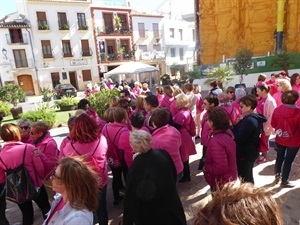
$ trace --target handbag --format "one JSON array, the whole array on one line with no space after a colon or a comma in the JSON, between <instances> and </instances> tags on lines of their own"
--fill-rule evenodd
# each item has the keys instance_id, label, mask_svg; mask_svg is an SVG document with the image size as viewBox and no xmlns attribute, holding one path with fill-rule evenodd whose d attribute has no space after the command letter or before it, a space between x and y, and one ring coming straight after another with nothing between
<instances>
[{"instance_id":1,"label":"handbag","mask_svg":"<svg viewBox=\"0 0 300 225\"><path fill-rule=\"evenodd\" d=\"M0 159L2 163L6 168L5 173L6 171L6 199L15 203L20 204L33 199L39 195L39 188L36 188L31 177L24 164L25 157L26 153L27 146L26 144L23 156L22 164L16 168L12 169L8 169L8 168L1 158Z\"/></svg>"}]
</instances>

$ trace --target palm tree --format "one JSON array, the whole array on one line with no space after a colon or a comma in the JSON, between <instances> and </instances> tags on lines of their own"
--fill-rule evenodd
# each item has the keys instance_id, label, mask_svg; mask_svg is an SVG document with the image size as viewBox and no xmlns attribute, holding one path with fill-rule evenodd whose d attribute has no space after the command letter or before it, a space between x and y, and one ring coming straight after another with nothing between
<instances>
[{"instance_id":1,"label":"palm tree","mask_svg":"<svg viewBox=\"0 0 300 225\"><path fill-rule=\"evenodd\" d=\"M224 67L215 67L211 69L207 69L204 71L204 75L206 75L207 80L203 83L209 87L211 82L216 81L218 85L219 88L223 89L223 84L227 84L234 79L235 74L236 75L233 71L231 67L228 66Z\"/></svg>"}]
</instances>

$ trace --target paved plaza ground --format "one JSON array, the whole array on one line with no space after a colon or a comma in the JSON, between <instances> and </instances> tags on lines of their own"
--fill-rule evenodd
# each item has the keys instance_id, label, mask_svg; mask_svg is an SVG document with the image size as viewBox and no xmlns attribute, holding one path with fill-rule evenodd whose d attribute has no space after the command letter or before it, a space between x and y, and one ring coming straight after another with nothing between
<instances>
[{"instance_id":1,"label":"paved plaza ground","mask_svg":"<svg viewBox=\"0 0 300 225\"><path fill-rule=\"evenodd\" d=\"M271 148L269 155L269 162L260 165L256 165L254 171L255 185L259 187L265 187L269 189L274 193L273 197L277 198L284 215L284 225L299 225L300 217L300 158L298 154L291 173L290 180L297 185L291 189L281 189L279 185L273 185L272 183L274 179L273 172L276 154L276 152ZM204 179L203 173L197 170L198 161L201 156L201 145L197 142L197 155L190 157L190 163L192 178L192 182L182 183L178 183L178 191L181 198L189 225L193 224L194 213L201 204L205 204L210 198L209 192L209 188ZM115 208L113 205L113 201L111 185L111 172L110 174L110 180L108 186L107 201L107 205L109 216L109 221L111 225L118 225L122 218L122 211L123 205L121 204ZM21 213L17 205L8 201L7 210L6 214L11 225L21 221ZM68 131L66 127L53 129L52 128L51 133L55 138L58 144L59 144ZM35 221L34 225L41 225L43 221L41 214L38 208L35 205Z\"/></svg>"}]
</instances>

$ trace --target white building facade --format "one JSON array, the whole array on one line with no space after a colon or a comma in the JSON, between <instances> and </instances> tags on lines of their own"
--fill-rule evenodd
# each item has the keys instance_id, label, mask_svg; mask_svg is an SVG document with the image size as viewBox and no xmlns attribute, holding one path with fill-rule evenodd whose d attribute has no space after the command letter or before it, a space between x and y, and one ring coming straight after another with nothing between
<instances>
[{"instance_id":1,"label":"white building facade","mask_svg":"<svg viewBox=\"0 0 300 225\"><path fill-rule=\"evenodd\" d=\"M99 78L97 58L95 50L95 45L90 8L91 0L62 0L58 1L50 0L17 0L17 6L18 12L22 13L29 20L31 25L32 41L32 45L35 58L34 62L36 71L35 70L38 86L53 88L58 84L70 83L79 90L85 89L86 84L90 81L94 83L99 82Z\"/></svg>"}]
</instances>

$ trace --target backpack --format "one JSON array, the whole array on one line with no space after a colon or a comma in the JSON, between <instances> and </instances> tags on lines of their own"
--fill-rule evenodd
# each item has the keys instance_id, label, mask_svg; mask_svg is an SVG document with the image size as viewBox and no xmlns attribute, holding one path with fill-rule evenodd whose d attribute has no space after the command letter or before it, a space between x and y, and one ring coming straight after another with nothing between
<instances>
[{"instance_id":1,"label":"backpack","mask_svg":"<svg viewBox=\"0 0 300 225\"><path fill-rule=\"evenodd\" d=\"M87 156L88 155L83 155L78 152L73 145L73 144L74 143L70 142L73 149L79 156L83 156L84 160L88 166L90 166L93 170L98 176L97 177L97 182L99 187L101 186L102 180L100 175L102 174L102 170L100 166L99 165L98 161L95 159L94 155L96 151L97 150L100 143L100 138L98 142L98 143L95 149L91 155Z\"/></svg>"},{"instance_id":2,"label":"backpack","mask_svg":"<svg viewBox=\"0 0 300 225\"><path fill-rule=\"evenodd\" d=\"M21 204L27 201L29 201L33 199L37 196L39 195L39 188L36 188L31 177L24 164L25 157L26 153L27 146L26 144L23 156L22 164L16 168L12 169L8 169L6 165L0 157L0 160L2 163L6 168L5 173L6 171L6 187L7 191L6 195L6 199L16 203Z\"/></svg>"},{"instance_id":3,"label":"backpack","mask_svg":"<svg viewBox=\"0 0 300 225\"><path fill-rule=\"evenodd\" d=\"M108 165L113 168L118 168L122 167L122 161L123 163L122 157L119 153L120 151L116 145L115 146L115 141L119 133L122 129L122 128L119 129L115 135L114 140L113 138L113 142L110 137L107 128L107 124L105 127L106 135L104 136L106 136L108 140L107 144L108 144L107 159Z\"/></svg>"}]
</instances>

